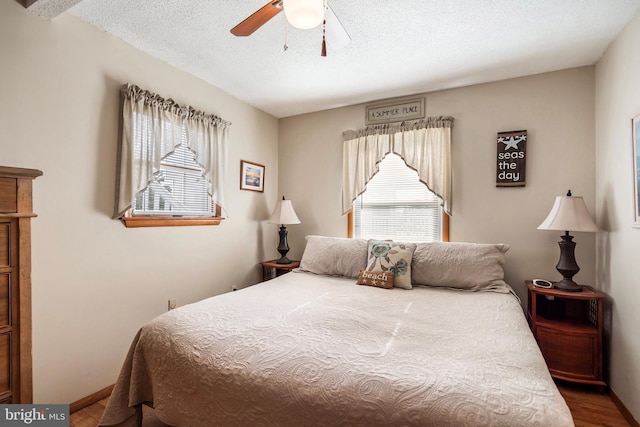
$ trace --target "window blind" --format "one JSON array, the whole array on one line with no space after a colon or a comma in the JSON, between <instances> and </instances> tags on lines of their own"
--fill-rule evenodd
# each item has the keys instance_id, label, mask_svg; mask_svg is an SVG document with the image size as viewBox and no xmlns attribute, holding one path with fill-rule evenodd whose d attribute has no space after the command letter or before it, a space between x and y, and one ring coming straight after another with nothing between
<instances>
[{"instance_id":1,"label":"window blind","mask_svg":"<svg viewBox=\"0 0 640 427\"><path fill-rule=\"evenodd\" d=\"M379 171L369 182L365 191L355 200L353 208L353 237L376 239L391 239L395 241L430 242L442 240L442 212L440 199L427 188L425 184L419 181L417 172L407 166L400 156L390 152L379 164Z\"/></svg>"},{"instance_id":2,"label":"window blind","mask_svg":"<svg viewBox=\"0 0 640 427\"><path fill-rule=\"evenodd\" d=\"M136 198L133 211L133 215L161 215L184 216L212 216L215 211L212 201L207 192L207 183L204 177L205 170L196 162L194 153L188 147L184 141L170 154L161 161L161 168L152 181Z\"/></svg>"}]
</instances>

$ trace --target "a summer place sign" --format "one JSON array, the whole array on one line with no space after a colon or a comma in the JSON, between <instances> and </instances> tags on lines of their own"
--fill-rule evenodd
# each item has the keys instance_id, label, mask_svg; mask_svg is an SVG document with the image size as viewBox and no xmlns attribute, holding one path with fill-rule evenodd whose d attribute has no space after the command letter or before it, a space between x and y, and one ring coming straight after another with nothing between
<instances>
[{"instance_id":1,"label":"a summer place sign","mask_svg":"<svg viewBox=\"0 0 640 427\"><path fill-rule=\"evenodd\" d=\"M372 125L421 119L425 118L425 97L418 98L410 98L382 101L377 103L371 104L366 107L366 126Z\"/></svg>"}]
</instances>

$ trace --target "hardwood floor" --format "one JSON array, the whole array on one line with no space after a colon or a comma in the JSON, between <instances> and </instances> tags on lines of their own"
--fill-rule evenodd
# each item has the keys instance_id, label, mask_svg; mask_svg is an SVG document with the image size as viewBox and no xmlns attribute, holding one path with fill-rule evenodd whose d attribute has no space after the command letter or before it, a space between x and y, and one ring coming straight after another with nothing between
<instances>
[{"instance_id":1,"label":"hardwood floor","mask_svg":"<svg viewBox=\"0 0 640 427\"><path fill-rule=\"evenodd\" d=\"M103 399L70 415L70 427L96 427L98 424L107 403L108 399ZM154 416L153 410L143 405L143 427L169 427Z\"/></svg>"},{"instance_id":2,"label":"hardwood floor","mask_svg":"<svg viewBox=\"0 0 640 427\"><path fill-rule=\"evenodd\" d=\"M559 383L558 386L573 415L576 427L629 427L630 425L607 394L599 393L595 387L575 385L567 383ZM96 427L107 403L107 398L72 414L70 421L70 427ZM166 427L166 425L154 417L152 410L145 407L143 422L143 427Z\"/></svg>"},{"instance_id":3,"label":"hardwood floor","mask_svg":"<svg viewBox=\"0 0 640 427\"><path fill-rule=\"evenodd\" d=\"M631 426L623 416L608 394L598 392L597 387L576 385L563 382L557 385L572 413L576 427L627 427Z\"/></svg>"}]
</instances>

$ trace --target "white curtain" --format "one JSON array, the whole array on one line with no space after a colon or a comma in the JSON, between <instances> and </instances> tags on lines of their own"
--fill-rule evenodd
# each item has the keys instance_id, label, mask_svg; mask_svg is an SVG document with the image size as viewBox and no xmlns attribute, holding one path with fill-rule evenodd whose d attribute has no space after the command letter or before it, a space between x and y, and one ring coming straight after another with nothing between
<instances>
[{"instance_id":1,"label":"white curtain","mask_svg":"<svg viewBox=\"0 0 640 427\"><path fill-rule=\"evenodd\" d=\"M160 162L185 140L190 149L194 151L196 161L204 168L209 187L208 191L214 202L224 209L226 200L226 176L227 158L226 151L229 123L216 116L206 114L189 107L182 107L170 99L166 100L155 94L145 91L134 85L129 84L122 86L122 130L119 155L119 168L115 215L118 219L130 208L137 194L145 189L160 169Z\"/></svg>"},{"instance_id":2,"label":"white curtain","mask_svg":"<svg viewBox=\"0 0 640 427\"><path fill-rule=\"evenodd\" d=\"M420 180L435 194L441 199L444 211L451 216L451 187L451 130L454 119L450 117L433 117L415 122L367 127L358 131L347 131L343 133L344 142L343 149L343 190L342 199L343 215L351 210L353 202L366 188L366 184L379 170L378 163L391 151L399 155L409 167L417 171Z\"/></svg>"}]
</instances>

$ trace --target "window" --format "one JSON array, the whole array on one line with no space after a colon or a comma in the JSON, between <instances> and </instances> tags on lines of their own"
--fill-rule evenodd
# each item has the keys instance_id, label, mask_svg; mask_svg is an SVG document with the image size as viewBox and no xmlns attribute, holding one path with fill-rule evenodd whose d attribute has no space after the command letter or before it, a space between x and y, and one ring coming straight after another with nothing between
<instances>
[{"instance_id":1,"label":"window","mask_svg":"<svg viewBox=\"0 0 640 427\"><path fill-rule=\"evenodd\" d=\"M195 154L187 144L186 129L169 123L163 123L164 135L171 135L168 139L178 138L180 142L171 153L165 153L172 145L166 144L161 145L160 171L152 176L151 182L142 191L137 194L131 208L123 218L127 227L182 225L217 225L220 221L220 211L208 193L208 183L205 177L205 169L197 162ZM135 152L143 156L153 151L149 146L148 136L151 132L148 117L143 115L138 117L134 114Z\"/></svg>"},{"instance_id":2,"label":"window","mask_svg":"<svg viewBox=\"0 0 640 427\"><path fill-rule=\"evenodd\" d=\"M127 227L171 226L180 225L218 225L222 219L222 208L225 199L226 159L226 148L229 123L215 116L206 114L191 107L184 107L129 84L122 87L123 103L123 122L120 148L117 199L115 217L122 219Z\"/></svg>"},{"instance_id":3,"label":"window","mask_svg":"<svg viewBox=\"0 0 640 427\"><path fill-rule=\"evenodd\" d=\"M440 199L427 188L418 178L418 174L412 169L407 166L400 156L391 152L379 163L379 171L368 183L365 191L353 203L350 235L358 238L389 239L401 241L427 242L448 240L448 218L442 211Z\"/></svg>"},{"instance_id":4,"label":"window","mask_svg":"<svg viewBox=\"0 0 640 427\"><path fill-rule=\"evenodd\" d=\"M185 143L181 143L173 152L161 161L160 171L154 178L144 191L137 195L132 211L132 215L160 215L183 216L215 216L215 207L207 191L207 183L204 177L204 169L196 162L194 153L187 147Z\"/></svg>"}]
</instances>

